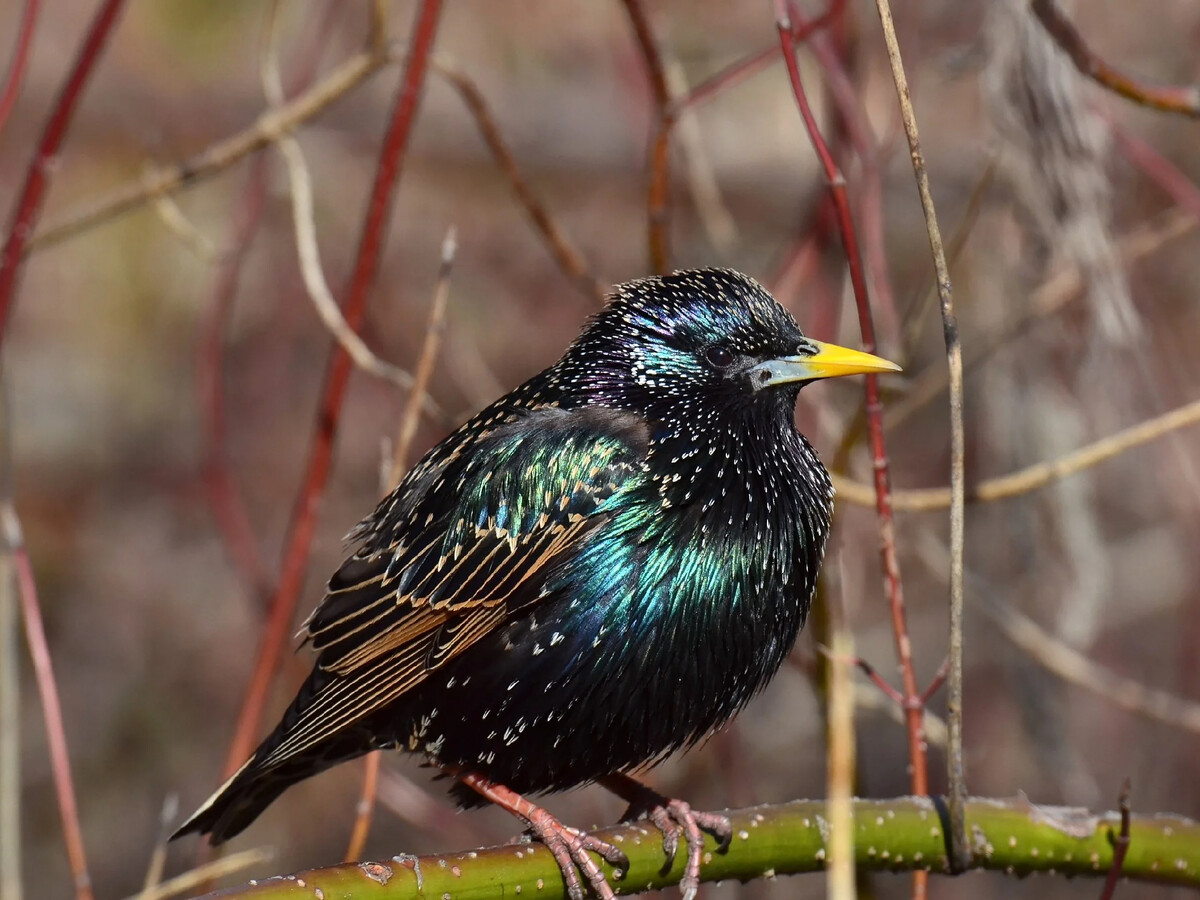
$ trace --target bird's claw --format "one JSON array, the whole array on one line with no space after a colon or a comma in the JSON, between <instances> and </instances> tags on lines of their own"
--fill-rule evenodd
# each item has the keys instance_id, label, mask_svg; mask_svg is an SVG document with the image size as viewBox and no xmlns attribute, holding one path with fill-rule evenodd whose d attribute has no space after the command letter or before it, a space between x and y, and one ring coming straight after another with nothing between
<instances>
[{"instance_id":1,"label":"bird's claw","mask_svg":"<svg viewBox=\"0 0 1200 900\"><path fill-rule=\"evenodd\" d=\"M569 897L573 900L585 900L580 874L584 876L599 900L616 900L616 895L597 863L589 855L589 851L597 854L621 871L628 871L628 857L618 848L610 843L562 823L548 812L539 808L528 820L533 836L550 850L560 868Z\"/></svg>"},{"instance_id":2,"label":"bird's claw","mask_svg":"<svg viewBox=\"0 0 1200 900\"><path fill-rule=\"evenodd\" d=\"M732 837L732 826L728 817L719 814L694 811L686 801L668 798L633 780L617 776L607 780L604 784L632 801L624 817L626 821L646 816L663 834L663 848L666 859L663 871L669 870L674 862L681 836L686 840L688 851L687 861L679 883L684 900L693 900L698 891L701 865L704 853L704 831L712 834L718 841L720 851L727 849Z\"/></svg>"}]
</instances>

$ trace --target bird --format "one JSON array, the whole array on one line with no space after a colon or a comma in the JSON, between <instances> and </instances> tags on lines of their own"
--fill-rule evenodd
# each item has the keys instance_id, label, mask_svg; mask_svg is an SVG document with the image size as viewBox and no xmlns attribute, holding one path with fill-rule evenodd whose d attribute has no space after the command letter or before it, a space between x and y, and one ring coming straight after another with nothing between
<instances>
[{"instance_id":1,"label":"bird","mask_svg":"<svg viewBox=\"0 0 1200 900\"><path fill-rule=\"evenodd\" d=\"M699 269L621 283L557 362L484 409L431 449L348 536L354 551L337 569L301 633L315 655L315 666L278 724L240 769L173 834L204 833L214 845L237 835L288 787L338 763L381 748L416 753L452 779L451 793L463 808L496 803L512 812L555 854L570 897L583 900L583 878L603 900L615 895L590 851L627 866L621 850L559 821L527 797L600 782L660 828L669 860L683 835L689 851L681 888L690 899L699 884L704 829L728 842L729 820L660 795L633 777L678 751L693 746L724 725L772 680L805 623L832 520L834 492L828 472L794 422L798 392L807 383L835 376L900 370L877 356L807 338L789 312L752 278L729 269Z\"/></svg>"}]
</instances>

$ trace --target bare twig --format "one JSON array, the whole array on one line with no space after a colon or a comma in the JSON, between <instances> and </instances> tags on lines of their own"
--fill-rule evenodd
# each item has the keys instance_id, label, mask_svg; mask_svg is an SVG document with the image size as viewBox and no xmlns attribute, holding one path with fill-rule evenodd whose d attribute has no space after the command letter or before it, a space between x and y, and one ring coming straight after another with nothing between
<instances>
[{"instance_id":1,"label":"bare twig","mask_svg":"<svg viewBox=\"0 0 1200 900\"><path fill-rule=\"evenodd\" d=\"M962 741L963 667L963 560L965 540L964 513L965 455L965 432L963 420L963 364L949 272L920 141L918 128L888 0L877 0L877 6L910 153L933 258L946 347L950 395L951 468L950 481L949 651L948 708L949 744L947 755L949 804L951 826L950 845L952 869L964 871L970 859L965 820L966 784Z\"/></svg>"},{"instance_id":2,"label":"bare twig","mask_svg":"<svg viewBox=\"0 0 1200 900\"><path fill-rule=\"evenodd\" d=\"M828 676L828 719L827 804L829 824L827 897L831 900L853 900L856 896L855 841L852 799L854 792L856 766L855 727L855 694L850 662L855 656L853 635L847 626L842 595L842 555L840 551L825 569L825 600L829 620L830 646Z\"/></svg>"},{"instance_id":3,"label":"bare twig","mask_svg":"<svg viewBox=\"0 0 1200 900\"><path fill-rule=\"evenodd\" d=\"M382 480L382 492L387 493L398 485L406 469L410 448L417 429L421 407L418 399L426 394L440 343L449 291L449 277L457 247L456 230L452 225L443 240L439 272L421 351L408 404L401 424L390 464L386 465ZM361 857L370 829L375 808L380 768L380 751L368 753L364 761L363 778L355 820L344 857L344 861L353 861Z\"/></svg>"},{"instance_id":4,"label":"bare twig","mask_svg":"<svg viewBox=\"0 0 1200 900\"><path fill-rule=\"evenodd\" d=\"M969 371L981 364L1001 347L1042 319L1059 311L1084 294L1085 282L1079 267L1069 267L1060 271L1034 292L1027 314L988 336L979 336L970 343L964 352L964 369ZM1198 219L1187 210L1171 209L1152 221L1132 229L1117 242L1121 264L1130 266L1154 253L1167 244L1196 231ZM890 405L885 416L885 423L890 427L895 427L938 396L948 383L948 369L938 366L928 368L908 384L904 395Z\"/></svg>"},{"instance_id":5,"label":"bare twig","mask_svg":"<svg viewBox=\"0 0 1200 900\"><path fill-rule=\"evenodd\" d=\"M1076 649L1054 637L1013 605L1000 597L997 592L982 590L973 599L973 605L988 616L1004 635L1034 661L1063 680L1082 688L1134 715L1194 733L1200 733L1200 703L1148 686L1119 674L1089 659Z\"/></svg>"},{"instance_id":6,"label":"bare twig","mask_svg":"<svg viewBox=\"0 0 1200 900\"><path fill-rule=\"evenodd\" d=\"M659 274L666 272L669 265L670 253L669 243L670 205L669 137L673 121L671 115L671 94L664 65L645 10L640 0L622 0L645 64L655 106L655 123L649 158L649 184L647 190L647 236L650 266L652 271Z\"/></svg>"},{"instance_id":7,"label":"bare twig","mask_svg":"<svg viewBox=\"0 0 1200 900\"><path fill-rule=\"evenodd\" d=\"M170 194L160 193L152 198L151 205L168 232L172 234L202 262L211 263L218 261L222 254L220 249L188 219L174 198Z\"/></svg>"},{"instance_id":8,"label":"bare twig","mask_svg":"<svg viewBox=\"0 0 1200 900\"><path fill-rule=\"evenodd\" d=\"M891 506L889 469L882 425L882 412L876 375L867 375L865 380L867 422L875 474L876 508L885 585L890 609L905 698L905 712L908 729L911 783L914 794L922 795L928 792L926 752L922 712L913 665L911 644L908 633ZM808 134L828 179L857 306L864 347L869 353L876 350L874 331L862 262L844 180L820 132L806 96L795 57L795 40L786 0L776 0L776 14L781 46L793 92ZM917 896L923 896L927 879L925 873L914 873L914 889Z\"/></svg>"},{"instance_id":9,"label":"bare twig","mask_svg":"<svg viewBox=\"0 0 1200 900\"><path fill-rule=\"evenodd\" d=\"M1123 864L1129 848L1130 842L1131 815L1130 800L1131 782L1127 778L1123 784L1119 795L1120 831L1112 837L1113 845L1113 857L1100 898L1100 900L1111 900L1122 874Z\"/></svg>"},{"instance_id":10,"label":"bare twig","mask_svg":"<svg viewBox=\"0 0 1200 900\"><path fill-rule=\"evenodd\" d=\"M21 863L21 750L19 741L21 717L19 651L19 605L14 561L10 553L0 553L0 900L22 900ZM0 494L10 496L12 474L11 470L10 409L7 393L8 380L0 378Z\"/></svg>"},{"instance_id":11,"label":"bare twig","mask_svg":"<svg viewBox=\"0 0 1200 900\"><path fill-rule=\"evenodd\" d=\"M167 845L178 810L178 795L170 794L165 799L160 814L158 832L144 879L142 892L139 896L139 900L149 900L161 884L167 856Z\"/></svg>"},{"instance_id":12,"label":"bare twig","mask_svg":"<svg viewBox=\"0 0 1200 900\"><path fill-rule=\"evenodd\" d=\"M2 132L12 110L16 103L25 72L41 0L25 0L17 33L15 45L5 77L3 88L0 88L0 132Z\"/></svg>"},{"instance_id":13,"label":"bare twig","mask_svg":"<svg viewBox=\"0 0 1200 900\"><path fill-rule=\"evenodd\" d=\"M1126 74L1106 62L1090 50L1080 33L1058 8L1055 0L1032 0L1031 8L1048 33L1071 60L1080 72L1103 87L1138 104L1163 111L1200 118L1200 86L1190 85L1181 87L1149 85Z\"/></svg>"},{"instance_id":14,"label":"bare twig","mask_svg":"<svg viewBox=\"0 0 1200 900\"><path fill-rule=\"evenodd\" d=\"M604 302L607 290L603 282L592 273L583 257L524 178L478 86L460 69L447 60L439 57L431 62L432 71L444 78L454 87L472 115L483 139L512 188L519 202L526 212L558 265L579 288L599 304Z\"/></svg>"},{"instance_id":15,"label":"bare twig","mask_svg":"<svg viewBox=\"0 0 1200 900\"><path fill-rule=\"evenodd\" d=\"M93 895L81 831L59 696L45 634L32 566L18 516L9 496L0 497L0 526L7 551L12 557L18 584L18 593L30 652L42 705L52 768L68 861L72 873L76 900L92 900Z\"/></svg>"},{"instance_id":16,"label":"bare twig","mask_svg":"<svg viewBox=\"0 0 1200 900\"><path fill-rule=\"evenodd\" d=\"M1065 456L1035 464L1004 476L985 480L974 485L965 494L969 502L984 502L1010 498L1035 491L1055 481L1071 476L1180 429L1200 423L1200 399L1108 436ZM945 509L951 504L951 491L947 488L924 489L896 491L893 495L894 509L906 511L925 511ZM835 485L840 499L864 506L872 505L873 499L870 486L834 475Z\"/></svg>"},{"instance_id":17,"label":"bare twig","mask_svg":"<svg viewBox=\"0 0 1200 900\"><path fill-rule=\"evenodd\" d=\"M83 43L76 55L70 72L51 109L51 113L25 175L25 180L15 207L0 257L0 343L2 343L15 295L20 265L39 215L42 202L49 185L53 168L79 100L110 36L124 0L105 0L90 24Z\"/></svg>"},{"instance_id":18,"label":"bare twig","mask_svg":"<svg viewBox=\"0 0 1200 900\"><path fill-rule=\"evenodd\" d=\"M375 805L381 760L381 751L376 750L369 753L363 758L363 778L355 818L347 848L343 856L343 861L352 862L361 858L370 830Z\"/></svg>"},{"instance_id":19,"label":"bare twig","mask_svg":"<svg viewBox=\"0 0 1200 900\"><path fill-rule=\"evenodd\" d=\"M350 373L351 361L338 345L329 361L309 457L289 532L281 571L257 652L255 667L227 756L226 772L232 772L251 751L272 681L299 597L316 521L317 505L326 485L332 461L333 439L337 430ZM441 0L424 0L417 9L404 71L392 111L363 225L356 262L343 307L345 320L356 329L365 315L366 301L375 276L395 186L419 102L441 10Z\"/></svg>"},{"instance_id":20,"label":"bare twig","mask_svg":"<svg viewBox=\"0 0 1200 900\"><path fill-rule=\"evenodd\" d=\"M457 248L456 229L452 225L447 231L442 246L439 272L412 388L412 396L400 425L390 466L387 486L389 490L398 485L403 474L406 470L409 452L417 430L419 405L412 400L426 394L441 341L450 285L450 274Z\"/></svg>"},{"instance_id":21,"label":"bare twig","mask_svg":"<svg viewBox=\"0 0 1200 900\"><path fill-rule=\"evenodd\" d=\"M216 174L248 155L264 148L302 123L315 117L366 79L391 61L389 55L363 51L343 62L318 83L278 109L265 111L247 128L179 163L154 168L139 178L38 232L21 251L25 254L36 252L75 236L93 227L139 207L156 197L173 192Z\"/></svg>"},{"instance_id":22,"label":"bare twig","mask_svg":"<svg viewBox=\"0 0 1200 900\"><path fill-rule=\"evenodd\" d=\"M196 867L179 875L160 883L151 890L132 895L124 900L164 900L185 894L190 894L215 880L267 862L273 857L272 851L266 848L258 848L231 854Z\"/></svg>"}]
</instances>

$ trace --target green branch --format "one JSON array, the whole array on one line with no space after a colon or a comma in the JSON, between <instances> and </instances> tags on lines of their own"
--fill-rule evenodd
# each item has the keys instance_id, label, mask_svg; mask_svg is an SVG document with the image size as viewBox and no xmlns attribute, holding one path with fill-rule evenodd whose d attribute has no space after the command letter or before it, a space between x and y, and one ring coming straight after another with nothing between
<instances>
[{"instance_id":1,"label":"green branch","mask_svg":"<svg viewBox=\"0 0 1200 900\"><path fill-rule=\"evenodd\" d=\"M210 895L241 900L293 900L317 898L359 900L468 900L525 894L543 900L558 900L564 896L561 878L551 854L538 844L518 844L453 854L397 857L386 861L335 866L267 880ZM1035 872L1076 876L1105 876L1111 864L1120 818L1117 812L1093 813L1083 809L1036 806L1023 799L1003 801L977 798L968 801L966 812L971 854L970 867L1023 875ZM746 880L823 870L826 860L824 802L798 801L732 812L734 838L728 852L720 853L711 841L702 869L703 881ZM854 802L856 864L863 870L899 872L921 868L947 874L944 804L912 797L884 801L858 800ZM1123 864L1123 876L1133 880L1200 888L1200 824L1172 815L1133 816L1130 845ZM683 871L683 852L665 873L660 833L646 822L601 829L597 834L621 847L630 859L630 870L620 879L602 862L614 888L623 895L676 884Z\"/></svg>"}]
</instances>

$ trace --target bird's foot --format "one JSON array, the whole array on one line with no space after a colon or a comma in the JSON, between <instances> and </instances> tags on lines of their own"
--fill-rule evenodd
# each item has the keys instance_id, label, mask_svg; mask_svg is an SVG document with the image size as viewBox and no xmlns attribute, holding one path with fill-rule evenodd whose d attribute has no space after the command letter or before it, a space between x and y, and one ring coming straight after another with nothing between
<instances>
[{"instance_id":1,"label":"bird's foot","mask_svg":"<svg viewBox=\"0 0 1200 900\"><path fill-rule=\"evenodd\" d=\"M663 833L663 847L666 858L665 870L673 864L681 835L686 839L689 855L679 885L685 900L693 900L699 888L700 869L704 850L704 832L710 833L717 839L722 850L728 847L732 834L732 826L728 817L718 814L694 811L686 801L668 798L626 775L619 774L603 778L599 784L631 803L622 820L628 821L646 817Z\"/></svg>"},{"instance_id":2,"label":"bird's foot","mask_svg":"<svg viewBox=\"0 0 1200 900\"><path fill-rule=\"evenodd\" d=\"M505 809L526 823L533 837L545 845L553 855L560 868L570 900L584 900L584 888L580 877L581 873L600 900L616 900L616 895L596 861L589 855L589 851L596 853L619 870L626 871L629 865L627 856L614 845L564 824L548 811L515 792L477 773L467 772L453 772L459 781L496 805Z\"/></svg>"}]
</instances>

